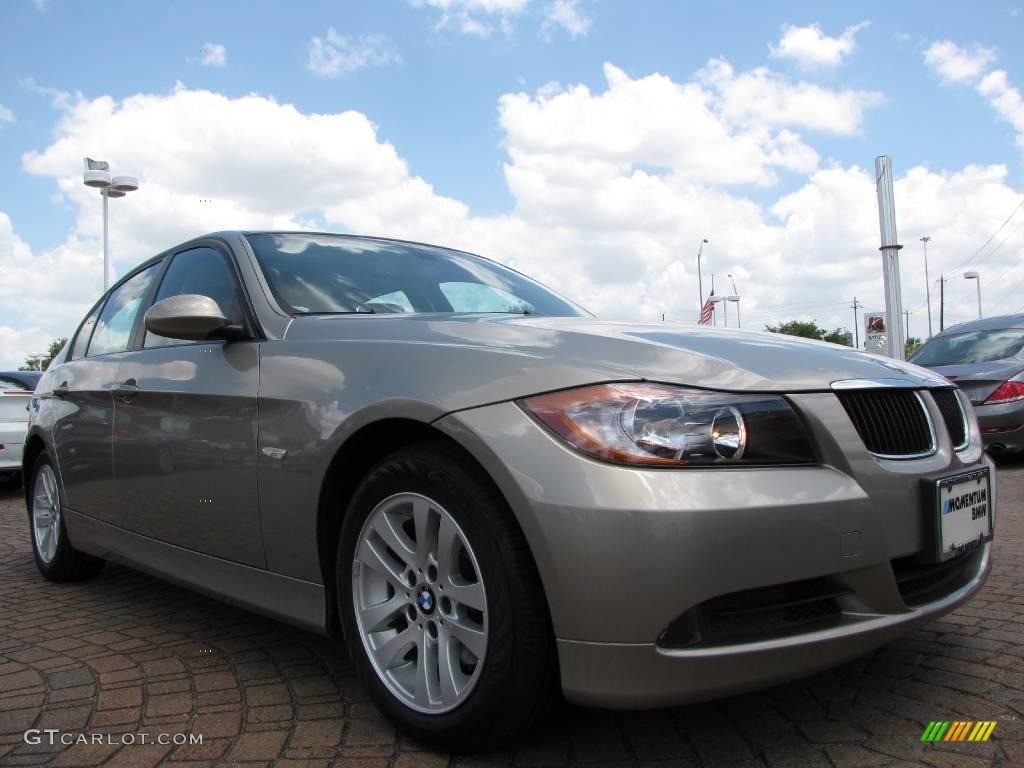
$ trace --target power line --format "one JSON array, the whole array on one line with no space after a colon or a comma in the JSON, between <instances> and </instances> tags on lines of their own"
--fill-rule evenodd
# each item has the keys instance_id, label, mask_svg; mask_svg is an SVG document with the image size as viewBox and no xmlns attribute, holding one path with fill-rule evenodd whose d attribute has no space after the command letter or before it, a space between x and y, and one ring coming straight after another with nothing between
<instances>
[{"instance_id":1,"label":"power line","mask_svg":"<svg viewBox=\"0 0 1024 768\"><path fill-rule=\"evenodd\" d=\"M1024 198L1004 221L1000 226L972 256L964 263L953 271L958 271L970 265L973 261L992 241L1020 209L1024 208Z\"/></svg>"},{"instance_id":2,"label":"power line","mask_svg":"<svg viewBox=\"0 0 1024 768\"><path fill-rule=\"evenodd\" d=\"M1014 295L1016 290L1024 284L1024 278L1020 281L1002 295L1002 297L992 304L990 306L990 311L1001 304L1006 301L1006 299Z\"/></svg>"}]
</instances>

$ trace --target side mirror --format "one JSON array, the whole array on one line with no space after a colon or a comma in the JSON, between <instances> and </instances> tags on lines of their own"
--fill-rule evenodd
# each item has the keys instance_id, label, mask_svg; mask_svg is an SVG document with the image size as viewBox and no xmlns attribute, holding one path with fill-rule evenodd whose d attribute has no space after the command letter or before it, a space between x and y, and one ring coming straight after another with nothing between
<instances>
[{"instance_id":1,"label":"side mirror","mask_svg":"<svg viewBox=\"0 0 1024 768\"><path fill-rule=\"evenodd\" d=\"M154 304L145 314L144 323L147 330L163 337L186 340L199 341L214 338L237 338L243 335L241 326L232 325L215 300L207 296L196 294L183 294L165 299Z\"/></svg>"}]
</instances>

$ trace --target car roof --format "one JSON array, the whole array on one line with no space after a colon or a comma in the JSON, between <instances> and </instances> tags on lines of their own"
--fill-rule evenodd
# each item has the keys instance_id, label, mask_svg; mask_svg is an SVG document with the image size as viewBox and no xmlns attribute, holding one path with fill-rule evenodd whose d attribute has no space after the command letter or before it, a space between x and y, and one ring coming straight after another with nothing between
<instances>
[{"instance_id":1,"label":"car roof","mask_svg":"<svg viewBox=\"0 0 1024 768\"><path fill-rule=\"evenodd\" d=\"M36 371L0 371L0 377L9 377L16 380L31 381L37 383L42 376L42 372Z\"/></svg>"},{"instance_id":2,"label":"car roof","mask_svg":"<svg viewBox=\"0 0 1024 768\"><path fill-rule=\"evenodd\" d=\"M958 324L945 329L933 338L967 332L1008 329L1009 328L1024 328L1024 314L1010 314L983 318Z\"/></svg>"}]
</instances>

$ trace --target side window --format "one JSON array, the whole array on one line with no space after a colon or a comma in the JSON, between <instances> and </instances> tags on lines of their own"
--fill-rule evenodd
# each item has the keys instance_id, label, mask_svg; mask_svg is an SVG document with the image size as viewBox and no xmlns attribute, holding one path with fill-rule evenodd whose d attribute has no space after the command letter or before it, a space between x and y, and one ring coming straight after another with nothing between
<instances>
[{"instance_id":1,"label":"side window","mask_svg":"<svg viewBox=\"0 0 1024 768\"><path fill-rule=\"evenodd\" d=\"M536 311L532 304L502 289L480 283L460 282L442 282L439 287L454 312L495 312L499 313L512 312L519 313Z\"/></svg>"},{"instance_id":2,"label":"side window","mask_svg":"<svg viewBox=\"0 0 1024 768\"><path fill-rule=\"evenodd\" d=\"M365 301L362 306L377 312L394 312L411 313L415 311L412 305L404 291L399 290Z\"/></svg>"},{"instance_id":3,"label":"side window","mask_svg":"<svg viewBox=\"0 0 1024 768\"><path fill-rule=\"evenodd\" d=\"M77 359L85 356L87 347L103 304L101 301L93 310L81 325L75 338L70 359Z\"/></svg>"},{"instance_id":4,"label":"side window","mask_svg":"<svg viewBox=\"0 0 1024 768\"><path fill-rule=\"evenodd\" d=\"M116 289L107 300L96 324L87 352L89 356L125 351L129 343L133 325L152 282L159 270L160 263L158 262L135 275Z\"/></svg>"},{"instance_id":5,"label":"side window","mask_svg":"<svg viewBox=\"0 0 1024 768\"><path fill-rule=\"evenodd\" d=\"M244 324L242 306L236 277L229 262L223 254L211 248L202 247L186 250L175 255L160 285L154 302L182 294L199 294L214 299L232 324ZM155 347L191 343L186 341L166 338L146 331L144 347Z\"/></svg>"}]
</instances>

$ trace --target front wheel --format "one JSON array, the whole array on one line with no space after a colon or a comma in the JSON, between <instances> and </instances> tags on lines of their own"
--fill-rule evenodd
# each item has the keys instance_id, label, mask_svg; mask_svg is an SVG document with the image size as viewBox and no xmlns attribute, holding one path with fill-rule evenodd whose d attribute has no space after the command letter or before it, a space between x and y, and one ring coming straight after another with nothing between
<instances>
[{"instance_id":1,"label":"front wheel","mask_svg":"<svg viewBox=\"0 0 1024 768\"><path fill-rule=\"evenodd\" d=\"M32 492L29 498L29 517L34 557L39 571L49 580L59 582L84 580L94 576L105 566L105 561L77 550L70 543L63 516L59 482L48 452L42 451L36 459L32 474Z\"/></svg>"},{"instance_id":2,"label":"front wheel","mask_svg":"<svg viewBox=\"0 0 1024 768\"><path fill-rule=\"evenodd\" d=\"M402 450L383 461L362 481L345 516L339 539L337 589L343 628L361 678L375 704L405 731L424 742L449 751L465 751L504 743L528 723L544 695L552 644L546 604L529 550L505 502L483 474L449 446L435 444Z\"/></svg>"}]
</instances>

